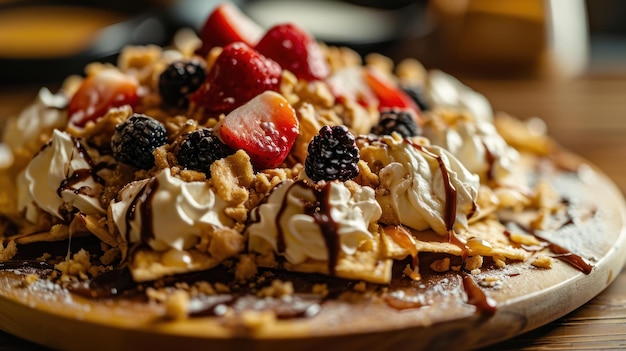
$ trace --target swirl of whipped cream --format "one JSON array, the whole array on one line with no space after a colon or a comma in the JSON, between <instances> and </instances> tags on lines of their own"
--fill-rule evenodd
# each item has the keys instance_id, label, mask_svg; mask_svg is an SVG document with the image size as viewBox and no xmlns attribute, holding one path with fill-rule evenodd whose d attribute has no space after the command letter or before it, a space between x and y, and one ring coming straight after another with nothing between
<instances>
[{"instance_id":1,"label":"swirl of whipped cream","mask_svg":"<svg viewBox=\"0 0 626 351\"><path fill-rule=\"evenodd\" d=\"M99 200L103 187L93 168L92 161L86 147L75 138L64 132L55 129L49 142L35 155L26 168L18 177L18 209L26 209L26 218L33 223L37 218L37 207L61 219L68 219L63 216L63 208L68 204L84 214L102 214L106 213Z\"/></svg>"},{"instance_id":2,"label":"swirl of whipped cream","mask_svg":"<svg viewBox=\"0 0 626 351\"><path fill-rule=\"evenodd\" d=\"M39 138L44 130L63 127L67 122L67 110L65 109L68 103L68 98L64 93L53 94L46 88L42 88L39 92L34 102L23 110L16 118L9 120L6 126L2 140L12 149L22 147L27 143Z\"/></svg>"},{"instance_id":3,"label":"swirl of whipped cream","mask_svg":"<svg viewBox=\"0 0 626 351\"><path fill-rule=\"evenodd\" d=\"M289 263L299 264L309 259L329 261L329 269L331 273L340 251L348 255L353 255L364 240L372 239L372 235L368 228L380 218L381 209L375 199L374 189L367 187L361 187L353 194L342 182L328 182L317 186L304 181L295 181L287 180L276 186L263 203L251 212L251 223L246 229L249 236L249 251L265 254L271 250L285 257Z\"/></svg>"},{"instance_id":4,"label":"swirl of whipped cream","mask_svg":"<svg viewBox=\"0 0 626 351\"><path fill-rule=\"evenodd\" d=\"M380 164L385 165L379 172L379 187L376 191L376 197L384 210L380 221L386 224L401 224L417 230L425 230L431 228L439 234L444 235L451 229L457 232L467 230L468 220L476 211L476 199L480 182L479 177L466 169L461 162L443 148L436 146L418 145L407 139L402 139L398 134L391 136L384 136L362 149L361 156L369 165Z\"/></svg>"},{"instance_id":5,"label":"swirl of whipped cream","mask_svg":"<svg viewBox=\"0 0 626 351\"><path fill-rule=\"evenodd\" d=\"M129 183L118 193L118 197L111 202L110 206L114 223L123 237L130 243L136 243L141 242L149 244L154 250L163 251L171 248L181 250L191 248L197 241L198 237L211 226L222 227L233 225L233 220L225 215L224 210L227 205L205 182L187 182L172 176L170 169L164 169L157 176Z\"/></svg>"},{"instance_id":6,"label":"swirl of whipped cream","mask_svg":"<svg viewBox=\"0 0 626 351\"><path fill-rule=\"evenodd\" d=\"M461 160L470 172L476 173L483 179L500 179L510 173L519 156L516 150L510 147L498 133L493 124L493 111L488 100L483 96L462 83L457 78L438 70L429 71L428 88L431 99L435 105L449 107L459 112L456 113L446 113L446 117L435 114L430 114L431 120L427 120L423 127L423 135L429 139L432 144L441 146Z\"/></svg>"},{"instance_id":7,"label":"swirl of whipped cream","mask_svg":"<svg viewBox=\"0 0 626 351\"><path fill-rule=\"evenodd\" d=\"M427 90L432 102L436 105L463 109L467 111L479 121L490 122L493 120L493 110L488 100L481 94L473 90L454 77L439 70L430 70L428 77L428 86Z\"/></svg>"},{"instance_id":8,"label":"swirl of whipped cream","mask_svg":"<svg viewBox=\"0 0 626 351\"><path fill-rule=\"evenodd\" d=\"M462 114L454 121L434 120L426 122L423 127L423 135L429 139L432 144L440 146L450 152L457 158L462 161L463 165L471 172L479 175L482 180L499 180L510 173L519 157L518 152L507 144L505 140L499 135L493 124L481 120L473 121L463 119Z\"/></svg>"}]
</instances>

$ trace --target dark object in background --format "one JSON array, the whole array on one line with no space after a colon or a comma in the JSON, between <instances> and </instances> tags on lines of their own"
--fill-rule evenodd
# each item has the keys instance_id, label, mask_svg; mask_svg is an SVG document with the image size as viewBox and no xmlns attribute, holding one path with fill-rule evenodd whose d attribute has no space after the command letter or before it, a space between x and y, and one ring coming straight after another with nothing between
<instances>
[{"instance_id":1,"label":"dark object in background","mask_svg":"<svg viewBox=\"0 0 626 351\"><path fill-rule=\"evenodd\" d=\"M83 67L92 61L114 62L121 48L127 45L144 45L148 44L165 45L171 41L174 32L185 24L172 15L170 1L149 1L145 0L131 1L111 0L87 1L42 1L32 0L11 2L0 5L0 85L25 84L41 84L59 81L72 74L83 74ZM198 4L216 5L217 1L203 1Z\"/></svg>"},{"instance_id":2,"label":"dark object in background","mask_svg":"<svg viewBox=\"0 0 626 351\"><path fill-rule=\"evenodd\" d=\"M207 16L221 0L141 0L135 1L113 0L82 1L78 0L59 0L53 1L32 0L9 2L0 6L0 65L0 85L58 83L70 74L83 74L84 66L93 61L114 62L122 47L126 45L140 45L153 44L164 46L170 43L176 30L183 27L200 28ZM412 19L422 14L426 0L391 0L384 2L373 0L352 0L340 1L296 0L290 1L281 1L280 8L291 6L292 12L282 11L283 18L272 16L271 20L278 21L301 20L293 17L303 12L300 6L314 6L321 11L328 11L378 33L385 32L382 36L366 35L367 40L357 26L326 32L342 34L338 37L316 33L320 28L310 28L316 38L334 45L349 45L361 54L373 51L384 51L385 46L398 40L400 36L411 31L407 28L416 24ZM238 0L233 2L250 15L256 10L270 6L271 1L261 0ZM387 26L387 31L371 22L371 18L381 18ZM316 24L321 18L309 16ZM322 25L321 29L328 29L330 24ZM346 20L335 23L340 26Z\"/></svg>"}]
</instances>

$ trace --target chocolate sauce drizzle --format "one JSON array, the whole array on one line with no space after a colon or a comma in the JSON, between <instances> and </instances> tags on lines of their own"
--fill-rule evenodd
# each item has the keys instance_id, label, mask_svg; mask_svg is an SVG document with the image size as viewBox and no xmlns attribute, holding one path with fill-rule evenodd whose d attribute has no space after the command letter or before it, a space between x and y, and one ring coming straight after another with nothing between
<instances>
[{"instance_id":1,"label":"chocolate sauce drizzle","mask_svg":"<svg viewBox=\"0 0 626 351\"><path fill-rule=\"evenodd\" d=\"M328 253L328 269L330 275L335 275L336 271L336 266L338 259L340 248L340 241L337 233L338 227L338 223L334 221L331 215L331 207L329 203L330 195L330 183L326 183L321 190L313 189L317 199L316 203L305 205L305 213L313 217L320 228L325 241Z\"/></svg>"},{"instance_id":2,"label":"chocolate sauce drizzle","mask_svg":"<svg viewBox=\"0 0 626 351\"><path fill-rule=\"evenodd\" d=\"M93 161L85 148L82 144L79 138L72 137L71 139L74 146L70 160L74 159L74 153L77 152L77 156L83 159L90 166L87 168L74 170L71 174L65 174L66 178L62 180L56 191L58 197L62 198L63 191L71 191L75 194L79 195L80 194L93 197L92 189L88 187L75 188L76 185L91 177L96 182L102 185L105 183L103 179L97 175L97 171L103 168L102 166L94 167ZM70 210L62 205L58 212L66 222L71 222L75 214L79 212L78 209ZM40 149L38 153L51 146L53 142L49 141Z\"/></svg>"},{"instance_id":3,"label":"chocolate sauce drizzle","mask_svg":"<svg viewBox=\"0 0 626 351\"><path fill-rule=\"evenodd\" d=\"M331 207L329 203L330 191L330 182L320 188L307 185L306 181L297 181L287 186L291 187L286 191L288 192L294 187L304 187L312 190L316 200L315 202L304 202L304 208L305 214L313 217L320 229L326 245L328 254L328 267L329 275L334 276L336 272L336 266L338 259L340 247L340 241L337 233L338 225L331 216ZM277 233L277 253L284 254L286 250L285 234L280 223L280 221L288 205L284 200L279 209L275 218Z\"/></svg>"},{"instance_id":4,"label":"chocolate sauce drizzle","mask_svg":"<svg viewBox=\"0 0 626 351\"><path fill-rule=\"evenodd\" d=\"M131 202L126 213L126 230L125 237L127 242L131 242L130 233L131 235L131 223L135 218L138 204L141 203L140 211L141 225L141 231L140 236L141 242L147 243L154 238L153 222L152 199L158 189L159 183L156 178L151 178L141 189Z\"/></svg>"},{"instance_id":5,"label":"chocolate sauce drizzle","mask_svg":"<svg viewBox=\"0 0 626 351\"><path fill-rule=\"evenodd\" d=\"M495 170L494 166L497 160L495 156L491 150L489 148L485 142L482 142L485 152L485 161L487 162L488 166L487 173L486 171L487 180L491 180L495 179Z\"/></svg>"},{"instance_id":6,"label":"chocolate sauce drizzle","mask_svg":"<svg viewBox=\"0 0 626 351\"><path fill-rule=\"evenodd\" d=\"M468 274L464 274L462 280L463 288L466 293L468 297L468 303L475 306L478 313L489 315L494 315L497 309L495 301L487 296L484 292L475 282Z\"/></svg>"},{"instance_id":7,"label":"chocolate sauce drizzle","mask_svg":"<svg viewBox=\"0 0 626 351\"><path fill-rule=\"evenodd\" d=\"M457 191L450 179L449 172L442 158L426 149L422 146L414 143L408 139L404 141L419 151L430 157L435 159L438 163L443 178L445 193L445 205L444 218L448 235L448 241L461 249L463 261L469 256L469 250L466 245L461 242L454 231L454 225L456 221L457 207ZM473 203L473 208L475 208L477 204Z\"/></svg>"}]
</instances>

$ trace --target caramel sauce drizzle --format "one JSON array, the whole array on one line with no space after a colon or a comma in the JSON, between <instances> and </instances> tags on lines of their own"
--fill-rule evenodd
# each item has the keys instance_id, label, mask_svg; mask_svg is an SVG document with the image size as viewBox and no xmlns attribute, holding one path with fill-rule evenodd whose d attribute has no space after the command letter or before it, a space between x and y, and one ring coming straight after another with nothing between
<instances>
[{"instance_id":1,"label":"caramel sauce drizzle","mask_svg":"<svg viewBox=\"0 0 626 351\"><path fill-rule=\"evenodd\" d=\"M417 267L418 263L418 253L415 242L413 237L407 229L402 226L387 226L382 229L389 237L400 246L408 251L412 258L412 266L413 268Z\"/></svg>"},{"instance_id":2,"label":"caramel sauce drizzle","mask_svg":"<svg viewBox=\"0 0 626 351\"><path fill-rule=\"evenodd\" d=\"M565 262L575 268L587 275L591 273L593 269L593 265L586 262L582 257L578 255L573 253L567 249L542 237L533 230L522 225L518 223L515 223L518 227L527 233L532 235L536 238L542 243L542 247L544 246L548 248L551 252L555 254L553 257ZM505 231L505 235L509 235L509 231Z\"/></svg>"}]
</instances>

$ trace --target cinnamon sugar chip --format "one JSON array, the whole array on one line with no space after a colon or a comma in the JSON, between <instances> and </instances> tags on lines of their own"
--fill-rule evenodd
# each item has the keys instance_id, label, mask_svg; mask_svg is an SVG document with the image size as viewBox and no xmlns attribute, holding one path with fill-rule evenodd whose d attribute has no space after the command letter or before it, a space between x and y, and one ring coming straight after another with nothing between
<instances>
[{"instance_id":1,"label":"cinnamon sugar chip","mask_svg":"<svg viewBox=\"0 0 626 351\"><path fill-rule=\"evenodd\" d=\"M378 53L369 53L365 58L365 62L367 66L372 67L381 72L383 72L388 75L392 73L394 67L394 63L392 59L388 57Z\"/></svg>"},{"instance_id":2,"label":"cinnamon sugar chip","mask_svg":"<svg viewBox=\"0 0 626 351\"><path fill-rule=\"evenodd\" d=\"M12 259L17 253L17 247L15 241L11 240L5 245L7 246L3 245L0 241L0 263L8 261Z\"/></svg>"},{"instance_id":3,"label":"cinnamon sugar chip","mask_svg":"<svg viewBox=\"0 0 626 351\"><path fill-rule=\"evenodd\" d=\"M506 228L497 219L487 218L478 222L469 224L469 231L455 234L458 238L470 252L470 254L478 256L497 257L503 261L507 259L522 261L529 257L530 253L523 249L516 247L510 240L506 234ZM463 250L458 246L450 242L447 237L439 235L432 230L418 231L406 228L411 233L416 251L422 253L443 253L456 256L463 256ZM410 255L410 251L405 247L400 245L391 237L382 231L382 243L384 250L386 256L396 259L402 259ZM483 266L481 262L478 267ZM472 265L477 262L469 263Z\"/></svg>"},{"instance_id":4,"label":"cinnamon sugar chip","mask_svg":"<svg viewBox=\"0 0 626 351\"><path fill-rule=\"evenodd\" d=\"M537 256L532 263L533 266L546 269L552 268L553 259L551 257L547 256Z\"/></svg>"},{"instance_id":5,"label":"cinnamon sugar chip","mask_svg":"<svg viewBox=\"0 0 626 351\"><path fill-rule=\"evenodd\" d=\"M69 125L66 131L70 134L76 137L81 137L87 139L95 145L110 147L111 138L115 131L115 126L124 122L134 113L131 107L127 105L124 105L116 108L112 108L103 116L95 121L90 121L82 128L77 127L72 124Z\"/></svg>"},{"instance_id":6,"label":"cinnamon sugar chip","mask_svg":"<svg viewBox=\"0 0 626 351\"><path fill-rule=\"evenodd\" d=\"M44 241L59 241L64 240L69 238L69 227L64 224L56 224L51 227L49 231L45 231L16 236L13 238L17 244L21 245Z\"/></svg>"},{"instance_id":7,"label":"cinnamon sugar chip","mask_svg":"<svg viewBox=\"0 0 626 351\"><path fill-rule=\"evenodd\" d=\"M475 270L479 270L482 266L483 264L483 257L479 255L475 255L477 256L472 256L466 259L465 264L465 269L469 270L470 271L471 271L473 275Z\"/></svg>"},{"instance_id":8,"label":"cinnamon sugar chip","mask_svg":"<svg viewBox=\"0 0 626 351\"><path fill-rule=\"evenodd\" d=\"M297 77L292 73L284 69L281 76L280 92L285 98L289 103L290 105L295 106L300 102L300 98L296 92L295 92L298 81Z\"/></svg>"},{"instance_id":9,"label":"cinnamon sugar chip","mask_svg":"<svg viewBox=\"0 0 626 351\"><path fill-rule=\"evenodd\" d=\"M399 80L402 85L411 86L421 85L422 86L426 84L428 73L424 66L417 60L413 58L406 58L399 63L396 67L396 74Z\"/></svg>"},{"instance_id":10,"label":"cinnamon sugar chip","mask_svg":"<svg viewBox=\"0 0 626 351\"><path fill-rule=\"evenodd\" d=\"M305 103L295 111L299 121L299 134L292 149L292 154L299 162L303 163L306 158L308 145L314 136L318 133L322 126L319 120L313 105Z\"/></svg>"},{"instance_id":11,"label":"cinnamon sugar chip","mask_svg":"<svg viewBox=\"0 0 626 351\"><path fill-rule=\"evenodd\" d=\"M74 277L79 279L84 280L88 278L88 272L92 266L88 252L82 248L81 250L72 256L70 260L69 256L66 260L55 265L55 269L62 273L61 280L68 280Z\"/></svg>"},{"instance_id":12,"label":"cinnamon sugar chip","mask_svg":"<svg viewBox=\"0 0 626 351\"><path fill-rule=\"evenodd\" d=\"M331 72L335 72L347 67L353 66L357 66L362 64L362 59L360 55L355 51L349 48L345 47L340 47L321 45L322 50L324 51L331 69Z\"/></svg>"},{"instance_id":13,"label":"cinnamon sugar chip","mask_svg":"<svg viewBox=\"0 0 626 351\"><path fill-rule=\"evenodd\" d=\"M443 273L441 272L446 272L451 269L450 268L450 258L446 257L445 258L438 260L437 260L432 263L431 263L430 267L433 271Z\"/></svg>"},{"instance_id":14,"label":"cinnamon sugar chip","mask_svg":"<svg viewBox=\"0 0 626 351\"><path fill-rule=\"evenodd\" d=\"M84 222L86 229L90 232L96 236L105 243L111 246L116 247L118 244L116 237L110 233L106 226L107 218L93 215L85 215L81 214L75 218L81 218Z\"/></svg>"},{"instance_id":15,"label":"cinnamon sugar chip","mask_svg":"<svg viewBox=\"0 0 626 351\"><path fill-rule=\"evenodd\" d=\"M177 320L186 319L188 315L188 310L190 299L189 294L185 291L178 289L174 291L167 294L164 302L165 308L165 317L169 319Z\"/></svg>"},{"instance_id":16,"label":"cinnamon sugar chip","mask_svg":"<svg viewBox=\"0 0 626 351\"><path fill-rule=\"evenodd\" d=\"M253 169L248 155L242 150L238 150L236 153L223 159L215 161L211 166L211 173L214 187L221 198L232 205L242 204L248 199L249 193L246 188L250 186L255 178Z\"/></svg>"},{"instance_id":17,"label":"cinnamon sugar chip","mask_svg":"<svg viewBox=\"0 0 626 351\"><path fill-rule=\"evenodd\" d=\"M377 174L371 171L368 164L364 160L359 160L357 164L359 169L359 173L355 179L356 182L362 186L367 186L371 187L375 189L379 187L379 178Z\"/></svg>"},{"instance_id":18,"label":"cinnamon sugar chip","mask_svg":"<svg viewBox=\"0 0 626 351\"><path fill-rule=\"evenodd\" d=\"M335 111L342 121L355 135L364 134L368 134L374 125L378 123L379 114L377 108L366 108L360 105L357 101L347 100L343 103L336 106Z\"/></svg>"},{"instance_id":19,"label":"cinnamon sugar chip","mask_svg":"<svg viewBox=\"0 0 626 351\"><path fill-rule=\"evenodd\" d=\"M172 274L189 272L189 271L212 268L217 265L218 261L199 253L193 256L190 253L190 262L188 266L174 265L171 266L162 261L163 252L144 250L140 250L135 252L129 267L134 280L138 282L148 281L160 278Z\"/></svg>"},{"instance_id":20,"label":"cinnamon sugar chip","mask_svg":"<svg viewBox=\"0 0 626 351\"><path fill-rule=\"evenodd\" d=\"M119 56L117 65L122 71L130 74L136 77L141 84L149 85L151 81L156 62L161 58L162 50L161 48L155 45L149 45L145 46L128 46L123 49Z\"/></svg>"},{"instance_id":21,"label":"cinnamon sugar chip","mask_svg":"<svg viewBox=\"0 0 626 351\"><path fill-rule=\"evenodd\" d=\"M240 233L230 228L215 228L209 244L208 251L213 258L221 261L227 258L235 255L243 251L245 247L244 238Z\"/></svg>"},{"instance_id":22,"label":"cinnamon sugar chip","mask_svg":"<svg viewBox=\"0 0 626 351\"><path fill-rule=\"evenodd\" d=\"M240 255L235 269L235 278L239 281L245 281L250 279L255 276L258 272L256 264L253 256L248 254L243 254L245 255Z\"/></svg>"},{"instance_id":23,"label":"cinnamon sugar chip","mask_svg":"<svg viewBox=\"0 0 626 351\"><path fill-rule=\"evenodd\" d=\"M257 295L261 297L281 297L287 295L294 295L294 290L293 283L290 281L273 280L270 286L265 287L260 290Z\"/></svg>"},{"instance_id":24,"label":"cinnamon sugar chip","mask_svg":"<svg viewBox=\"0 0 626 351\"><path fill-rule=\"evenodd\" d=\"M532 119L524 121L518 119L505 113L497 113L494 118L494 124L498 132L508 144L517 149L533 153L539 155L546 155L553 150L556 146L553 140L547 136L545 124L541 121L537 119Z\"/></svg>"}]
</instances>

